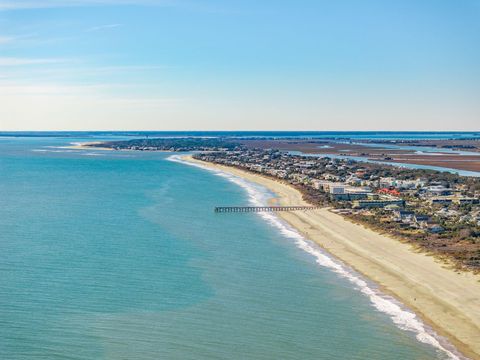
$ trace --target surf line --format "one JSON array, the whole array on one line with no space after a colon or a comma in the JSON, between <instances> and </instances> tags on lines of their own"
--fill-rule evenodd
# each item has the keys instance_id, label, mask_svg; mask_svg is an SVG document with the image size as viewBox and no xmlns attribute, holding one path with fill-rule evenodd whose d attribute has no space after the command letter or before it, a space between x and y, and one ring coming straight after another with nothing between
<instances>
[{"instance_id":1,"label":"surf line","mask_svg":"<svg viewBox=\"0 0 480 360\"><path fill-rule=\"evenodd\" d=\"M411 310L398 300L381 292L374 282L366 279L346 264L324 250L314 242L306 238L295 229L273 213L259 212L255 214L261 217L287 238L293 240L296 246L313 257L314 261L320 266L328 269L340 277L348 281L359 291L370 300L371 305L378 311L387 315L398 328L414 334L418 341L431 346L452 360L468 360L445 338L437 334L432 328L428 326ZM261 185L252 182L238 176L219 169L182 159L182 155L171 155L167 160L195 167L206 170L231 182L244 189L252 206L264 206L269 198L275 196L272 192Z\"/></svg>"}]
</instances>

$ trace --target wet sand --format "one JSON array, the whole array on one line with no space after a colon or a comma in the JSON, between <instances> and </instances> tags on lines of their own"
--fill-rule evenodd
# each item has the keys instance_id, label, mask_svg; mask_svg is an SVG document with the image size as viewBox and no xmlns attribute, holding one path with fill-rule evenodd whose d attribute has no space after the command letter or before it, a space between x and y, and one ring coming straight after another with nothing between
<instances>
[{"instance_id":1,"label":"wet sand","mask_svg":"<svg viewBox=\"0 0 480 360\"><path fill-rule=\"evenodd\" d=\"M473 359L480 359L480 276L465 272L457 273L431 256L417 252L409 245L356 224L351 223L339 215L331 212L326 208L312 211L282 212L277 214L305 236L379 285L385 293L391 294L416 312L426 323L434 328L438 334L446 337L463 353ZM288 206L297 205L308 205L302 198L301 193L293 187L276 180L234 168L197 161L206 166L227 172L264 186L278 195L278 205ZM189 156L185 160L198 162Z\"/></svg>"}]
</instances>

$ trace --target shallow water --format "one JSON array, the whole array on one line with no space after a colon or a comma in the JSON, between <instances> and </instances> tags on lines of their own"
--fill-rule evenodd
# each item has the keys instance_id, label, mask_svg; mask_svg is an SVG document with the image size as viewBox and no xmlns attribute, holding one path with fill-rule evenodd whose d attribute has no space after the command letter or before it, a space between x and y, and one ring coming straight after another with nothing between
<instances>
[{"instance_id":1,"label":"shallow water","mask_svg":"<svg viewBox=\"0 0 480 360\"><path fill-rule=\"evenodd\" d=\"M388 359L443 359L455 356L434 346L436 339L414 315L342 264L329 257L270 214L216 215L212 210L217 205L263 203L271 194L259 187L231 177L173 161L170 154L154 153L94 151L72 151L60 148L67 139L0 139L0 359Z\"/></svg>"},{"instance_id":2,"label":"shallow water","mask_svg":"<svg viewBox=\"0 0 480 360\"><path fill-rule=\"evenodd\" d=\"M338 159L348 159L360 162L365 162L379 164L389 165L402 168L411 169L421 169L432 170L442 172L448 172L453 174L457 174L461 176L476 177L480 177L480 172L463 170L452 168L442 167L427 165L419 164L415 164L396 162L383 161L371 160L365 157L334 154L317 154L305 153L298 151L289 151L289 154L296 155L306 156L311 157L326 157Z\"/></svg>"}]
</instances>

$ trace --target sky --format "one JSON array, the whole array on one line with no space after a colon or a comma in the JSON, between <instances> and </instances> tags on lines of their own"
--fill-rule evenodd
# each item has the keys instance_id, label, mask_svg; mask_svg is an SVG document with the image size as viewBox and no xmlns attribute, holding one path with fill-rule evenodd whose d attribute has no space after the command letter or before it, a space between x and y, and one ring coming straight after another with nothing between
<instances>
[{"instance_id":1,"label":"sky","mask_svg":"<svg viewBox=\"0 0 480 360\"><path fill-rule=\"evenodd\" d=\"M0 0L0 130L362 130L439 130L480 131L480 0Z\"/></svg>"}]
</instances>

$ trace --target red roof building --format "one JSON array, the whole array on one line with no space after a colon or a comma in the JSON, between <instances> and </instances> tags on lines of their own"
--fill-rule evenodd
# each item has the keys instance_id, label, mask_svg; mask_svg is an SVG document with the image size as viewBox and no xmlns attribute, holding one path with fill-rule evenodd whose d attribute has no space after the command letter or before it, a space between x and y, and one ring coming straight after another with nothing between
<instances>
[{"instance_id":1,"label":"red roof building","mask_svg":"<svg viewBox=\"0 0 480 360\"><path fill-rule=\"evenodd\" d=\"M383 188L379 190L378 189L378 193L385 194L398 197L400 196L400 192L394 188L393 189L387 188Z\"/></svg>"}]
</instances>

